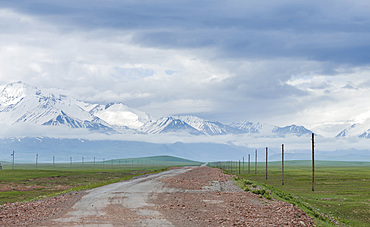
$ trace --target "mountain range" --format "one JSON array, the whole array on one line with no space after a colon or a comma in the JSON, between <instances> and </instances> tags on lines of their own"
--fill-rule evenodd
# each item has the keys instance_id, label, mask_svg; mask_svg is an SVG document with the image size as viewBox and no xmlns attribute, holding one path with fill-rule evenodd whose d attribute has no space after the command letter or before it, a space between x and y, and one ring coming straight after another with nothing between
<instances>
[{"instance_id":1,"label":"mountain range","mask_svg":"<svg viewBox=\"0 0 370 227\"><path fill-rule=\"evenodd\" d=\"M65 127L75 129L86 129L91 132L110 134L130 133L137 134L152 134L175 133L192 135L196 136L201 135L206 135L210 136L234 134L250 134L258 136L263 136L284 137L288 135L303 136L311 135L313 132L302 126L293 125L282 127L259 123L254 123L249 121L237 122L230 124L226 124L211 121L194 116L170 116L154 117L142 111L131 108L121 103L112 103L105 105L90 103L60 94L46 93L41 90L21 82L0 85L0 123L8 128L17 125L28 124L42 126ZM354 136L370 138L370 121L368 125L355 125L338 133L338 137Z\"/></svg>"},{"instance_id":2,"label":"mountain range","mask_svg":"<svg viewBox=\"0 0 370 227\"><path fill-rule=\"evenodd\" d=\"M370 139L370 119L360 124L353 124L349 127L341 131L336 137L338 138L342 137L346 137L357 136L357 137Z\"/></svg>"}]
</instances>

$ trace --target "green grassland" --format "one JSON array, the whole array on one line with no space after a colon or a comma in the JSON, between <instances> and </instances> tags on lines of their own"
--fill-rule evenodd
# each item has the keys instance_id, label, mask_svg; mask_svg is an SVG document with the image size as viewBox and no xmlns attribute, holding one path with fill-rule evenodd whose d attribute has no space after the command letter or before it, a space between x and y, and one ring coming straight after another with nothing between
<instances>
[{"instance_id":1,"label":"green grassland","mask_svg":"<svg viewBox=\"0 0 370 227\"><path fill-rule=\"evenodd\" d=\"M108 160L104 162L87 162L71 163L58 163L54 165L51 163L41 163L37 165L37 170L35 164L22 163L24 164L15 163L13 171L11 163L5 164L0 172L0 205L6 203L24 201L42 198L46 196L51 196L67 192L92 188L129 179L135 176L155 172L162 171L169 167L176 166L201 165L201 163L179 158L168 156L162 156L158 157L154 157L131 159L126 159Z\"/></svg>"},{"instance_id":2,"label":"green grassland","mask_svg":"<svg viewBox=\"0 0 370 227\"><path fill-rule=\"evenodd\" d=\"M186 159L170 156L153 156L149 157L138 158L118 159L114 159L109 161L101 162L107 164L111 164L113 161L113 164L118 164L137 165L158 165L179 166L197 166L203 164L200 162L194 161Z\"/></svg>"},{"instance_id":3,"label":"green grassland","mask_svg":"<svg viewBox=\"0 0 370 227\"><path fill-rule=\"evenodd\" d=\"M134 158L120 159L115 159L100 161L97 160L94 162L90 160L82 162L81 158L78 161L74 159L72 162L56 163L57 164L49 163L30 163L15 163L14 166L15 169L23 169L54 170L58 170L95 169L139 169L143 167L154 167L185 166L197 166L203 163L195 161L171 156L153 156L151 157ZM3 169L12 169L13 167L12 162L1 162Z\"/></svg>"},{"instance_id":4,"label":"green grassland","mask_svg":"<svg viewBox=\"0 0 370 227\"><path fill-rule=\"evenodd\" d=\"M286 161L284 175L285 180L282 186L282 179L281 162L272 162L268 163L268 178L266 181L266 166L264 162L257 163L257 174L255 174L255 168L254 163L251 163L250 174L248 174L248 167L247 163L241 166L239 175L239 165L234 164L233 169L228 168L231 166L224 163L224 169L265 188L271 190L274 197L293 203L301 207L319 221L319 225L326 226L332 217L343 224L351 226L369 226L370 220L370 162L341 162L319 161L315 161L315 190L312 192L312 169L310 161ZM329 218L322 218L317 216L318 212Z\"/></svg>"}]
</instances>

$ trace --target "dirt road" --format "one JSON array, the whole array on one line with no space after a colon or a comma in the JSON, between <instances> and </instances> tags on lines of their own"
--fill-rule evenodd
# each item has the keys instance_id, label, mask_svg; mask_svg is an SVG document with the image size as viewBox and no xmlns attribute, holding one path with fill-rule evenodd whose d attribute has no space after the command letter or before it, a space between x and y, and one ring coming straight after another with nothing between
<instances>
[{"instance_id":1,"label":"dirt road","mask_svg":"<svg viewBox=\"0 0 370 227\"><path fill-rule=\"evenodd\" d=\"M206 167L196 167L192 168L179 168L156 174L113 184L90 190L79 196L68 197L61 203L56 202L52 207L69 206L52 216L48 215L51 208L47 206L42 206L43 202L38 200L38 205L28 204L23 212L28 212L28 217L32 213L42 214L44 211L44 217L40 216L31 223L25 217L20 221L16 219L23 216L22 210L17 209L18 214L12 216L9 220L0 218L7 226L18 226L22 225L33 226L167 226L303 226L313 226L312 220L301 210L287 203L279 201L271 201L251 193L242 191L230 180L230 176L217 169ZM73 203L68 201L73 199L78 201Z\"/></svg>"},{"instance_id":2,"label":"dirt road","mask_svg":"<svg viewBox=\"0 0 370 227\"><path fill-rule=\"evenodd\" d=\"M155 205L148 202L149 198L152 194L156 194L166 192L175 192L177 189L166 188L160 179L177 175L189 171L190 169L183 168L181 169L174 169L156 174L123 182L108 185L88 191L86 195L81 198L66 214L59 218L51 220L51 221L42 225L47 226L133 226L173 226L170 222L165 219L157 210L153 209Z\"/></svg>"}]
</instances>

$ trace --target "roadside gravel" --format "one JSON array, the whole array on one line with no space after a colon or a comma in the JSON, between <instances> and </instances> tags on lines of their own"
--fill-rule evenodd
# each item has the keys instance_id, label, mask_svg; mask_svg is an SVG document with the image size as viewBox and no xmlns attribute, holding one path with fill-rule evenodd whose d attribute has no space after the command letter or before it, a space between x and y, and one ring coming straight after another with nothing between
<instances>
[{"instance_id":1,"label":"roadside gravel","mask_svg":"<svg viewBox=\"0 0 370 227\"><path fill-rule=\"evenodd\" d=\"M162 180L169 187L181 189L184 190L170 193L161 193L156 196L152 197L152 203L157 204L157 208L165 218L169 220L176 226L276 226L313 226L313 220L304 212L298 208L288 203L276 200L268 200L252 193L243 191L233 183L229 175L223 174L221 170L208 167L200 167L174 177L170 177Z\"/></svg>"},{"instance_id":2,"label":"roadside gravel","mask_svg":"<svg viewBox=\"0 0 370 227\"><path fill-rule=\"evenodd\" d=\"M74 205L84 194L84 192L73 192L61 195L44 199L39 198L41 200L19 203L8 203L0 206L0 226L38 226L38 224L44 221L61 215Z\"/></svg>"}]
</instances>

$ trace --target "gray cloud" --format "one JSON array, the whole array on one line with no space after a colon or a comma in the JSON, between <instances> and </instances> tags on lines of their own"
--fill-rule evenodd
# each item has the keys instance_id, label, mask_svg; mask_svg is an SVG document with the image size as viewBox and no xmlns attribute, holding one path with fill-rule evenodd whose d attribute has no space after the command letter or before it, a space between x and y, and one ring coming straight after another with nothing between
<instances>
[{"instance_id":1,"label":"gray cloud","mask_svg":"<svg viewBox=\"0 0 370 227\"><path fill-rule=\"evenodd\" d=\"M368 91L366 76L368 72L370 47L369 13L370 5L368 1L340 2L333 0L322 2L285 0L256 2L244 1L114 1L78 1L66 0L62 1L29 0L25 1L0 1L0 34L0 82L22 80L36 86L51 88L87 101L103 103L121 101L130 106L160 115L173 114L192 114L221 121L256 120L280 124L291 123L310 124L321 115L319 110L316 114L308 116L305 111L318 105L326 106L338 101L349 102L349 98L340 93L337 88L349 87L347 81L360 81L355 85L364 87L361 91L352 89L351 100L361 100ZM354 115L350 112L342 118ZM342 105L332 104L340 109ZM341 82L332 83L336 79Z\"/></svg>"},{"instance_id":2,"label":"gray cloud","mask_svg":"<svg viewBox=\"0 0 370 227\"><path fill-rule=\"evenodd\" d=\"M78 30L111 29L135 31L132 42L136 44L162 48L190 48L209 47L216 48L218 57L257 58L263 58L296 57L321 61L333 61L343 64L366 64L369 57L370 49L368 42L370 35L368 29L370 19L367 12L362 7L369 7L365 0L350 4L345 2L329 1L323 3L308 1L278 1L265 1L261 3L254 3L243 1L175 1L147 1L143 2L127 1L36 1L32 1L1 2L3 6L15 9L56 23L60 26Z\"/></svg>"}]
</instances>

